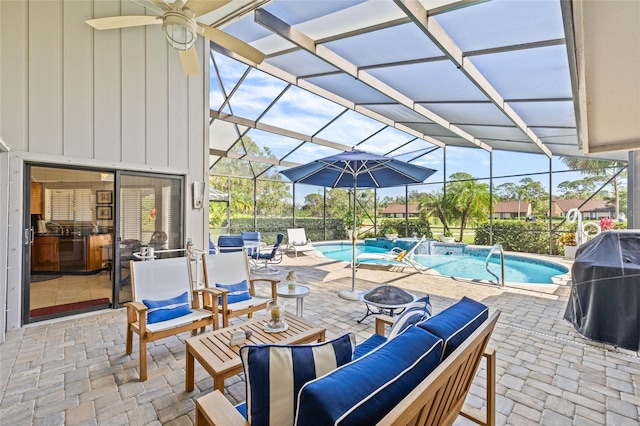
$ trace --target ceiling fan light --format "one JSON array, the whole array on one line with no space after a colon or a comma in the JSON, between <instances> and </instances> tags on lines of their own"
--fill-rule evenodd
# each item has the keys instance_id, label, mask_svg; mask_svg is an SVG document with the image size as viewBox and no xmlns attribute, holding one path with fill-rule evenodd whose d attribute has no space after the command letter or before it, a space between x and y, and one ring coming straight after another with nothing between
<instances>
[{"instance_id":1,"label":"ceiling fan light","mask_svg":"<svg viewBox=\"0 0 640 426\"><path fill-rule=\"evenodd\" d=\"M163 18L163 30L170 45L176 49L184 51L189 50L195 42L197 38L196 25L194 21L183 14L174 12L167 12Z\"/></svg>"}]
</instances>

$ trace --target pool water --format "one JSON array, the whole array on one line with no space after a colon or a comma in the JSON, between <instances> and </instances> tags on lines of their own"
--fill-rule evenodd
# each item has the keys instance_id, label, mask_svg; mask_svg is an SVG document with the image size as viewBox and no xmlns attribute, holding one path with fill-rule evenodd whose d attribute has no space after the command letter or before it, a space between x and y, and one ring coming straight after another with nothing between
<instances>
[{"instance_id":1,"label":"pool water","mask_svg":"<svg viewBox=\"0 0 640 426\"><path fill-rule=\"evenodd\" d=\"M486 271L485 262L488 251L480 255L467 254L441 255L415 255L415 260L422 265L433 269L444 276L448 276L471 279L496 281L495 277ZM564 274L568 272L567 267L549 262L527 258L523 256L504 255L505 282L551 284L553 276ZM351 244L334 243L332 244L314 244L315 248L330 259L351 262ZM386 253L387 249L373 246L358 244L356 248L356 256L362 253ZM495 255L491 258L489 268L495 275L500 276L499 256ZM386 263L383 261L367 260L366 263Z\"/></svg>"}]
</instances>

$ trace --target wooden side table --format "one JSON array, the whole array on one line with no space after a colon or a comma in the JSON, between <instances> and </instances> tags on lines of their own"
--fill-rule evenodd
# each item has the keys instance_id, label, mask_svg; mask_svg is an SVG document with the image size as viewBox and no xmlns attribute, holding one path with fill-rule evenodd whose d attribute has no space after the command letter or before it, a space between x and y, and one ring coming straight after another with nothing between
<instances>
[{"instance_id":1,"label":"wooden side table","mask_svg":"<svg viewBox=\"0 0 640 426\"><path fill-rule=\"evenodd\" d=\"M295 315L286 315L288 330L277 333L269 333L264 331L265 317L257 317L242 323L217 330L198 336L192 337L186 340L186 377L185 388L188 393L194 390L195 366L194 360L197 359L202 366L213 377L213 389L223 391L225 379L242 372L242 363L239 354L240 347L246 344L299 344L324 341L326 330ZM229 346L230 333L236 330L251 330L252 334L242 345Z\"/></svg>"}]
</instances>

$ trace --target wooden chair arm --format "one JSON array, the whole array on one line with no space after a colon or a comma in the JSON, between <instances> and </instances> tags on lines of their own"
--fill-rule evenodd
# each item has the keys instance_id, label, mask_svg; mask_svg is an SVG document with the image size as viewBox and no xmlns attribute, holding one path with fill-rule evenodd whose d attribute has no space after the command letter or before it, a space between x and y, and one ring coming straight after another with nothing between
<instances>
[{"instance_id":1,"label":"wooden chair arm","mask_svg":"<svg viewBox=\"0 0 640 426\"><path fill-rule=\"evenodd\" d=\"M213 392L201 397L196 400L196 425L199 426L209 425L230 426L240 425L245 426L251 426L246 420L224 396L220 391L216 390Z\"/></svg>"},{"instance_id":2,"label":"wooden chair arm","mask_svg":"<svg viewBox=\"0 0 640 426\"><path fill-rule=\"evenodd\" d=\"M395 321L395 319L387 315L379 315L375 317L375 333L381 335L381 336L385 336L385 326L387 325L392 326Z\"/></svg>"},{"instance_id":3,"label":"wooden chair arm","mask_svg":"<svg viewBox=\"0 0 640 426\"><path fill-rule=\"evenodd\" d=\"M140 333L140 336L145 335L146 333L147 312L148 308L145 304L135 301L124 303L127 308L127 320L129 324L134 324L137 320Z\"/></svg>"},{"instance_id":4,"label":"wooden chair arm","mask_svg":"<svg viewBox=\"0 0 640 426\"><path fill-rule=\"evenodd\" d=\"M262 281L269 282L271 286L271 289L272 299L277 300L277 285L281 281L277 279L266 278L258 277L260 278L256 278L250 279L250 287L252 291L249 292L254 296L255 296L255 290L254 283L258 281Z\"/></svg>"},{"instance_id":5,"label":"wooden chair arm","mask_svg":"<svg viewBox=\"0 0 640 426\"><path fill-rule=\"evenodd\" d=\"M214 296L220 296L225 293L227 293L230 291L228 289L216 288L205 288L195 289L194 292L199 293L208 293Z\"/></svg>"},{"instance_id":6,"label":"wooden chair arm","mask_svg":"<svg viewBox=\"0 0 640 426\"><path fill-rule=\"evenodd\" d=\"M217 298L222 295L229 291L226 289L212 288L208 288L203 288L193 290L194 297L193 298L193 303L198 303L191 306L194 308L210 308L215 316L219 313L218 307ZM203 295L202 301L202 305L200 305L200 299L199 294Z\"/></svg>"},{"instance_id":7,"label":"wooden chair arm","mask_svg":"<svg viewBox=\"0 0 640 426\"><path fill-rule=\"evenodd\" d=\"M133 309L137 315L148 310L148 307L143 303L135 301L131 301L133 302L128 302L124 304L125 308L126 306L129 311L129 309Z\"/></svg>"}]
</instances>

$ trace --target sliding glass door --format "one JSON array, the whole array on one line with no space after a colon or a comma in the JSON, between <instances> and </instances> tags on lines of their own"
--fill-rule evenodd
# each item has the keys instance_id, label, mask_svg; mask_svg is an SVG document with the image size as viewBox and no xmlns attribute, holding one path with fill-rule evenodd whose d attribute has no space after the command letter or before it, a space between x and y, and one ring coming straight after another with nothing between
<instances>
[{"instance_id":1,"label":"sliding glass door","mask_svg":"<svg viewBox=\"0 0 640 426\"><path fill-rule=\"evenodd\" d=\"M110 307L113 303L113 294L111 253L113 226L112 210L113 206L114 176L113 171L68 168L40 165L26 165L25 205L25 235L30 236L25 242L24 258L29 260L23 270L25 299L23 317L25 323L38 321Z\"/></svg>"},{"instance_id":2,"label":"sliding glass door","mask_svg":"<svg viewBox=\"0 0 640 426\"><path fill-rule=\"evenodd\" d=\"M182 210L183 202L183 178L127 172L119 172L116 177L116 190L118 194L116 206L115 243L115 297L118 306L131 300L130 261L144 261L139 252L152 248L155 258L183 255L179 252L171 252L184 247Z\"/></svg>"},{"instance_id":3,"label":"sliding glass door","mask_svg":"<svg viewBox=\"0 0 640 426\"><path fill-rule=\"evenodd\" d=\"M119 307L131 300L130 261L141 261L140 252L151 248L156 252L155 257L182 256L182 251L170 252L184 247L183 232L183 177L175 176L40 165L27 165L25 183L25 242L23 256L28 260L23 268L24 284L23 323L28 323L111 307Z\"/></svg>"}]
</instances>

